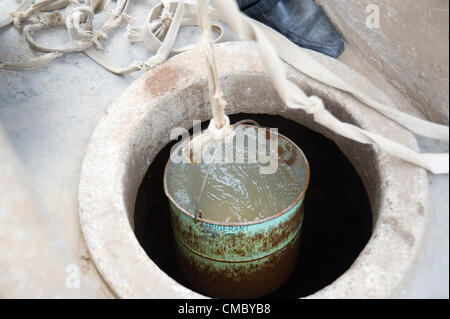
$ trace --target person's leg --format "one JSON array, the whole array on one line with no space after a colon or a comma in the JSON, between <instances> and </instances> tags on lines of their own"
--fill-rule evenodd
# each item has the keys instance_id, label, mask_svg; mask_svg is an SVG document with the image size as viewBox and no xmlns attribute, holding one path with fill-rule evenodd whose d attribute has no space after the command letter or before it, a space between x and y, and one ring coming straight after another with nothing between
<instances>
[{"instance_id":1,"label":"person's leg","mask_svg":"<svg viewBox=\"0 0 450 319\"><path fill-rule=\"evenodd\" d=\"M341 37L329 19L321 8L312 0L237 0L242 11L254 19L259 21L273 28L288 38L293 42L302 47L317 51L335 58L339 56L344 49L344 43Z\"/></svg>"},{"instance_id":2,"label":"person's leg","mask_svg":"<svg viewBox=\"0 0 450 319\"><path fill-rule=\"evenodd\" d=\"M250 6L260 1L261 0L236 0L236 1L238 5L241 10L244 10Z\"/></svg>"},{"instance_id":3,"label":"person's leg","mask_svg":"<svg viewBox=\"0 0 450 319\"><path fill-rule=\"evenodd\" d=\"M268 11L275 7L280 0L236 0L241 11L249 15L260 14Z\"/></svg>"}]
</instances>

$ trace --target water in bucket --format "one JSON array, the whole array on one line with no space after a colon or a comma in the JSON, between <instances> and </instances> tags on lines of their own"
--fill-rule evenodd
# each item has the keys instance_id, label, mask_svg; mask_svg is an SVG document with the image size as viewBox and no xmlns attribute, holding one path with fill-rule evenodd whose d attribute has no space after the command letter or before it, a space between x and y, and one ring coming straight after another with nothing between
<instances>
[{"instance_id":1,"label":"water in bucket","mask_svg":"<svg viewBox=\"0 0 450 319\"><path fill-rule=\"evenodd\" d=\"M294 171L299 168L293 164L295 154L288 143L280 143L278 135L270 139L269 131L262 128L258 129L253 126L240 126L235 129L236 135L232 142L221 146L210 169L206 184L198 207L201 212L203 218L214 221L230 223L249 222L261 220L277 214L285 209L298 198L305 183L306 174ZM211 145L207 152L210 156L195 165L185 161L177 164L171 164L170 179L175 182L170 185L169 191L172 195L174 200L182 207L193 214L195 210L202 185L215 149L218 145ZM261 167L266 167L266 173L262 173ZM269 165L273 166L271 171L267 169ZM265 158L265 163L261 163L261 158Z\"/></svg>"}]
</instances>

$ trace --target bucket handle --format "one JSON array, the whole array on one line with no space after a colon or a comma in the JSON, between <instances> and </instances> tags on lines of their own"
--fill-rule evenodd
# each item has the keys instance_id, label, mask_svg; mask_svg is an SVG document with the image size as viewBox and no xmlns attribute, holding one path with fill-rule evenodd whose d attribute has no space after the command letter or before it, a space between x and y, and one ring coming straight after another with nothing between
<instances>
[{"instance_id":1,"label":"bucket handle","mask_svg":"<svg viewBox=\"0 0 450 319\"><path fill-rule=\"evenodd\" d=\"M199 209L200 203L207 181L211 168L214 164L215 158L219 149L221 148L223 143L222 141L218 141L217 145L215 145L214 153L210 163L209 164L206 174L204 178L196 204L194 215L194 220L196 225L201 226L205 230L214 236L220 235L220 233L213 229L207 226L202 224L199 218L201 218L201 212ZM259 123L253 120L249 119L245 119L237 122L232 125L233 130L238 126L244 124L252 124L258 127L262 127Z\"/></svg>"}]
</instances>

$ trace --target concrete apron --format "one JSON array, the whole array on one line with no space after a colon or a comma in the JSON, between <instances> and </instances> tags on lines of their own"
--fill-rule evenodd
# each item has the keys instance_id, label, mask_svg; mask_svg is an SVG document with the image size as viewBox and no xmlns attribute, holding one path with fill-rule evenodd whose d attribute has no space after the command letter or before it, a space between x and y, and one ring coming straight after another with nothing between
<instances>
[{"instance_id":1,"label":"concrete apron","mask_svg":"<svg viewBox=\"0 0 450 319\"><path fill-rule=\"evenodd\" d=\"M104 280L117 296L125 298L199 298L204 297L179 284L156 266L140 246L133 232L133 218L136 195L141 182L152 160L168 142L171 130L176 127L190 128L194 119L205 121L211 118L203 59L197 52L191 51L176 56L157 68L146 73L123 92L100 121L92 137L83 163L79 188L79 210L82 230L92 258ZM376 148L347 140L314 123L311 117L298 110L289 110L284 107L265 72L254 44L247 42L228 42L216 46L216 58L221 81L228 104L226 112L232 114L244 112L280 115L321 133L335 142L352 163L362 178L372 206L374 228L371 239L349 270L330 285L308 297L315 298L379 298L396 296L412 271L425 236L427 216L427 178L424 170L389 156ZM340 119L396 140L418 151L414 136L361 103L350 95L324 85L289 67L289 77L307 92L322 97L327 108ZM323 59L324 63L382 99L388 99L361 76L339 62Z\"/></svg>"}]
</instances>

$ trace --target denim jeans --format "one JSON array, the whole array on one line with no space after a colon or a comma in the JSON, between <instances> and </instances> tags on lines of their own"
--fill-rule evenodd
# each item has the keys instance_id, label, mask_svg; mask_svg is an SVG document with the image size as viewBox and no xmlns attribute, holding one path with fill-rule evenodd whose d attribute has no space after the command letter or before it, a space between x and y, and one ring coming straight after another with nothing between
<instances>
[{"instance_id":1,"label":"denim jeans","mask_svg":"<svg viewBox=\"0 0 450 319\"><path fill-rule=\"evenodd\" d=\"M261 22L279 32L296 44L302 47L317 51L335 58L339 56L344 49L344 43L340 35L322 9L318 6L314 0L236 0L242 12L254 19Z\"/></svg>"},{"instance_id":2,"label":"denim jeans","mask_svg":"<svg viewBox=\"0 0 450 319\"><path fill-rule=\"evenodd\" d=\"M245 13L250 15L259 14L266 12L272 9L281 0L236 0L240 9Z\"/></svg>"}]
</instances>

